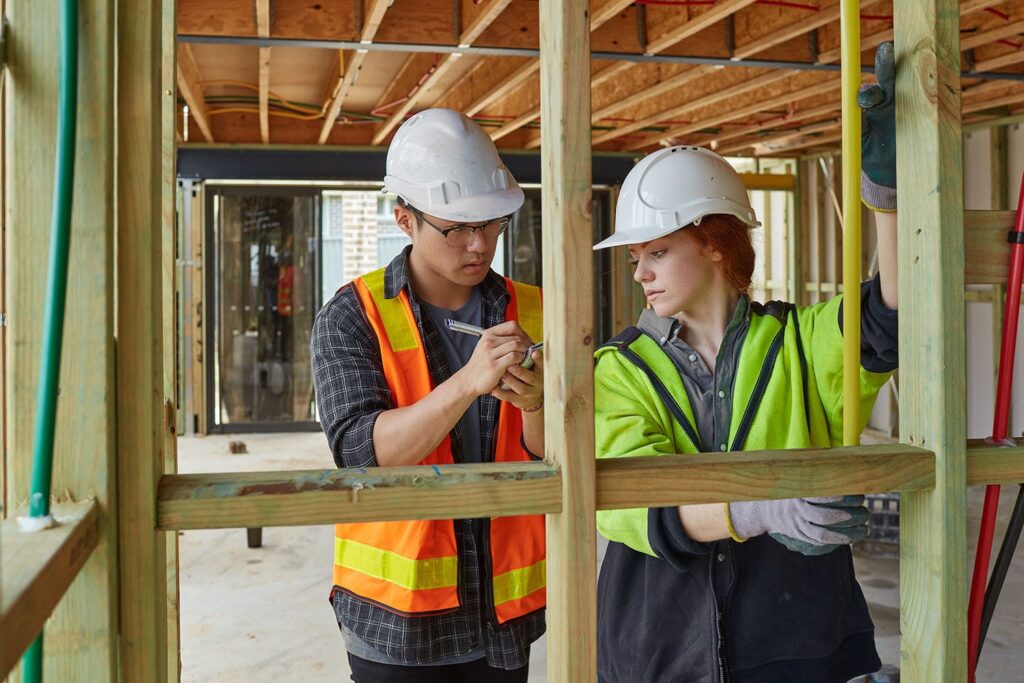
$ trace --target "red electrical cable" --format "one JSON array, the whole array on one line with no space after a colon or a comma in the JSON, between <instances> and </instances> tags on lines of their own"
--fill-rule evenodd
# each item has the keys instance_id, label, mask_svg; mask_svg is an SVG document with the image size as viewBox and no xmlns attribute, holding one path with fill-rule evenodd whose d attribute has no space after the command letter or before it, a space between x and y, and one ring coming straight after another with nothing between
<instances>
[{"instance_id":1,"label":"red electrical cable","mask_svg":"<svg viewBox=\"0 0 1024 683\"><path fill-rule=\"evenodd\" d=\"M754 4L757 4L789 8L805 10L817 12L821 10L818 6L809 4L793 2L786 0L756 0Z\"/></svg>"},{"instance_id":2,"label":"red electrical cable","mask_svg":"<svg viewBox=\"0 0 1024 683\"><path fill-rule=\"evenodd\" d=\"M436 70L439 60L439 53L433 54L433 61L432 65L421 77L408 93L407 95L391 102L377 106L371 111L371 115L383 117L388 116L386 110L396 105L403 103L412 97L419 90L422 85Z\"/></svg>"},{"instance_id":3,"label":"red electrical cable","mask_svg":"<svg viewBox=\"0 0 1024 683\"><path fill-rule=\"evenodd\" d=\"M1024 277L1024 243L1013 242L1011 248L1010 272L1006 293L1006 301L998 373L997 390L991 442L997 444L1006 442L1009 422L1009 410L1016 345L1022 281ZM988 485L986 491L971 587L968 614L968 675L970 683L975 680L980 628L1000 490L999 485ZM1022 180L1014 228L1015 233L1024 234L1024 178Z\"/></svg>"},{"instance_id":4,"label":"red electrical cable","mask_svg":"<svg viewBox=\"0 0 1024 683\"><path fill-rule=\"evenodd\" d=\"M715 4L715 0L635 0L635 4L665 6L698 6L713 5Z\"/></svg>"}]
</instances>

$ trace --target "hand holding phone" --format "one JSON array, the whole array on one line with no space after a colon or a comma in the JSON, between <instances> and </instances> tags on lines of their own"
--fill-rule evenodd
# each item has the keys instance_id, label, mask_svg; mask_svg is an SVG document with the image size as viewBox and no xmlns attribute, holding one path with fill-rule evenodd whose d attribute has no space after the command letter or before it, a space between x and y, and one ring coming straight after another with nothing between
<instances>
[{"instance_id":1,"label":"hand holding phone","mask_svg":"<svg viewBox=\"0 0 1024 683\"><path fill-rule=\"evenodd\" d=\"M525 369L530 369L534 366L533 354L535 351L542 350L545 342L541 341L529 347L526 353L524 360L519 366Z\"/></svg>"}]
</instances>

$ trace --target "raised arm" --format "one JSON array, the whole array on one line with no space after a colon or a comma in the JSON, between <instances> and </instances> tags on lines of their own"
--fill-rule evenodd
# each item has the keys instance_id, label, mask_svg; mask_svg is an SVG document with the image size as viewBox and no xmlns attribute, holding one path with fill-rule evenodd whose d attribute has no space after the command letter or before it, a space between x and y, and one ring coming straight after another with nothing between
<instances>
[{"instance_id":1,"label":"raised arm","mask_svg":"<svg viewBox=\"0 0 1024 683\"><path fill-rule=\"evenodd\" d=\"M895 60L893 42L880 44L876 52L875 67L877 83L861 87L858 99L862 112L862 198L865 204L875 212L878 250L878 262L882 299L887 307L894 310L898 308L898 272L896 222L896 186L895 111Z\"/></svg>"}]
</instances>

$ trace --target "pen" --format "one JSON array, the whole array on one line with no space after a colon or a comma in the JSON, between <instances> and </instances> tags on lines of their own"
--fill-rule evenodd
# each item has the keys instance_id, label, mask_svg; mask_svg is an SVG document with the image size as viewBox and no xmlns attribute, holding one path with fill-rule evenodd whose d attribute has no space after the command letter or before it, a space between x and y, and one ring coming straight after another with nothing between
<instances>
[{"instance_id":1,"label":"pen","mask_svg":"<svg viewBox=\"0 0 1024 683\"><path fill-rule=\"evenodd\" d=\"M484 328L448 318L444 320L447 329L457 332L479 336L483 334ZM528 369L533 366L533 362L532 355L534 351L542 349L544 345L543 340L531 346L524 354L524 359L521 366Z\"/></svg>"},{"instance_id":2,"label":"pen","mask_svg":"<svg viewBox=\"0 0 1024 683\"><path fill-rule=\"evenodd\" d=\"M446 328L455 332L459 332L476 336L481 336L484 332L484 328L458 321L453 319L448 318L444 320Z\"/></svg>"}]
</instances>

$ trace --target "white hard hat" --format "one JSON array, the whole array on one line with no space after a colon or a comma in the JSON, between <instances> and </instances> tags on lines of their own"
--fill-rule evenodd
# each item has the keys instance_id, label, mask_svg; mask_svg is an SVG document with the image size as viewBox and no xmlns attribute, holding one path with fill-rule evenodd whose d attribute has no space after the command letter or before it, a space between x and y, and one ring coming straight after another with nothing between
<instances>
[{"instance_id":1,"label":"white hard hat","mask_svg":"<svg viewBox=\"0 0 1024 683\"><path fill-rule=\"evenodd\" d=\"M416 209L446 220L462 222L484 221L512 214L524 203L524 194L509 171L502 162L490 137L470 118L459 112L448 109L435 108L420 112L408 119L397 131L388 150L383 191L397 194Z\"/></svg>"},{"instance_id":2,"label":"white hard hat","mask_svg":"<svg viewBox=\"0 0 1024 683\"><path fill-rule=\"evenodd\" d=\"M648 242L662 237L690 224L698 224L704 216L715 214L726 214L734 216L751 227L759 226L744 185L738 174L724 158L707 149L690 146L678 146L660 150L645 157L633 167L622 184L618 199L614 234L594 246L594 250L617 246Z\"/></svg>"}]
</instances>

